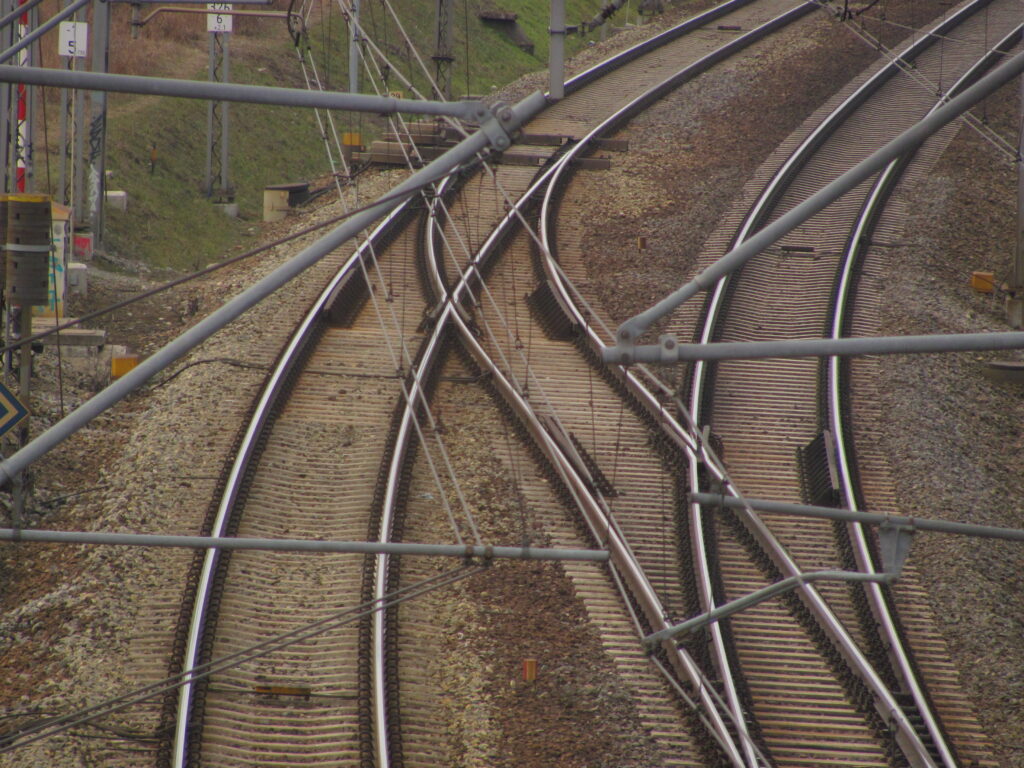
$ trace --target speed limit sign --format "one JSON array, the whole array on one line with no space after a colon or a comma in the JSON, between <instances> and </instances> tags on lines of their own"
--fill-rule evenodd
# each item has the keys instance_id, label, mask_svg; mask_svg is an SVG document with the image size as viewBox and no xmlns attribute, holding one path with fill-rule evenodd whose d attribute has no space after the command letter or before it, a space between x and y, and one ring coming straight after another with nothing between
<instances>
[{"instance_id":1,"label":"speed limit sign","mask_svg":"<svg viewBox=\"0 0 1024 768\"><path fill-rule=\"evenodd\" d=\"M208 3L207 8L208 12L207 17L207 28L208 32L229 33L232 31L232 16L230 12L232 9L232 3Z\"/></svg>"}]
</instances>

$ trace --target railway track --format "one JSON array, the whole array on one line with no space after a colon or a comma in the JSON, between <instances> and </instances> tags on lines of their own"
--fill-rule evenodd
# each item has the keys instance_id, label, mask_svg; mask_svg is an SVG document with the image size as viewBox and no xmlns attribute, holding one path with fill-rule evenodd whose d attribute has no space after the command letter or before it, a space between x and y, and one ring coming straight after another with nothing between
<instances>
[{"instance_id":1,"label":"railway track","mask_svg":"<svg viewBox=\"0 0 1024 768\"><path fill-rule=\"evenodd\" d=\"M416 275L416 227L407 224L418 215L407 207L385 237L375 237L369 261L384 288L373 300L376 312L349 313L347 309L364 295L364 282L352 261L307 320L271 381L246 436L210 528L218 534L269 533L361 539L388 537L406 464L403 460L412 410L396 406L403 383L410 390L420 386L416 378L402 380L419 348L432 355L443 346L444 334L433 334L429 343L420 331L422 308L432 306ZM269 665L260 660L185 688L176 708L178 726L173 755L174 764L286 759L296 751L364 762L402 751L386 723L390 706L382 649L390 641L381 613L370 630L364 622L361 632L349 627L317 642L318 646ZM300 567L287 557L244 555L207 562L198 578L198 599L184 652L185 669L231 653L280 632L322 618L350 598L353 581L364 582L363 598L387 590L387 560L379 558L374 575L359 563L328 571L313 560ZM466 234L471 242L493 226L477 197L471 210L454 213L484 229ZM404 352L382 332L377 317L382 309L394 311L396 297L402 310L390 313ZM503 174L503 184L524 184L534 173L526 169ZM315 597L309 605L294 606L287 595L294 589ZM377 462L382 482L371 488L364 481ZM331 470L338 452L348 458L342 471ZM326 456L307 465L302 458L319 449ZM329 657L325 676L308 668ZM390 420L398 423L399 436L380 428ZM494 198L491 219L503 209ZM717 10L702 19L702 23L720 17ZM393 343L391 358L379 353ZM377 651L369 652L370 634Z\"/></svg>"},{"instance_id":2,"label":"railway track","mask_svg":"<svg viewBox=\"0 0 1024 768\"><path fill-rule=\"evenodd\" d=\"M600 622L601 643L635 700L639 717L665 765L799 765L839 759L845 764L881 765L900 760L893 745L871 734L863 713L846 701L842 684L796 622L776 605L715 631L714 643L665 648L650 665L636 637L766 582L766 576L743 560L739 541L700 510L687 510L682 476L686 459L700 456L701 447L667 407L675 393L651 375L601 376L586 354L587 338L570 339L598 318L581 314L561 321L552 309L573 311L556 267L539 260L507 201L532 199L542 189L532 169L505 167L404 205L338 273L291 344L251 424L213 520L228 520L222 534L384 540L402 536L439 511L430 483L453 459L437 446L445 426L431 414L456 409L458 388L482 378L532 447L509 444L505 468L516 480L514 493L553 544L579 545L581 535L612 550L616 565L607 572L585 564L564 567L589 615ZM431 686L430 659L444 644L425 601L380 611L280 653L253 660L183 690L173 764L445 764L449 748L431 713L445 710L444 696ZM438 575L433 563L393 563L385 556L339 561L247 551L206 566L184 663L186 669ZM634 111L694 74L679 74L684 62L707 66L806 13L811 5L738 3L731 17L716 11L635 57L624 56L614 74L593 83L589 74L570 84L570 97L550 109L525 132L582 138L608 119L604 131L622 121L628 94L645 93ZM829 703L800 718L820 698L796 696L756 646L777 633L789 664L806 664L804 690L828 689ZM712 23L757 30L724 52ZM912 764L922 746L912 724L896 729ZM564 274L583 274L577 258L559 247ZM733 479L732 450L717 409L712 425L727 447ZM529 451L546 463L547 478L531 475ZM476 524L467 517L453 527L471 541ZM455 338L468 350L464 360L451 356ZM443 393L431 410L421 406L439 386ZM574 524L565 518L566 501L581 515ZM539 286L523 276L546 266ZM677 693L693 703L680 718ZM815 723L831 707L839 719ZM665 536L674 521L685 538ZM829 606L846 598L826 592ZM840 739L820 734L842 728ZM705 475L721 473L706 461Z\"/></svg>"},{"instance_id":3,"label":"railway track","mask_svg":"<svg viewBox=\"0 0 1024 768\"><path fill-rule=\"evenodd\" d=\"M804 499L856 506L856 495L844 456L846 442L836 441L845 498L838 498L839 489L814 484L827 474L831 436L841 432L837 360L831 364L833 400L828 401L818 382L824 380L815 361L781 360L695 366L690 406L695 419L710 424L727 452L732 480L747 493L763 497ZM769 254L719 286L707 305L702 340L797 338L817 335L828 326L827 313L838 277L834 250L846 253L849 222L864 219L852 194L779 244L782 253ZM821 587L820 596L868 655L880 679L870 687L892 689L894 701L874 704L880 718L896 704L903 708L922 741L918 747L902 748L911 764L960 765L955 742L971 753L967 759L983 761L988 757L977 725L959 711L945 719L926 691L947 689L953 676L930 647L915 655L928 662L919 664L882 587L873 585L863 588ZM919 118L934 102L934 95L905 78L890 80L887 71L897 71L895 65L882 70L853 95L792 157L743 224L737 242L882 143L896 131ZM967 6L900 54L918 76L933 82L955 77L970 65L989 38L1014 25L1012 14L1000 15L1000 6ZM858 526L842 532L829 525L805 525L782 519L766 520L771 532L804 571L854 566L869 571L881 567L877 551ZM759 617L753 612L736 617L737 637L752 637L760 631ZM930 45L955 28L958 39L974 43L953 51ZM912 613L918 640L928 642L919 610ZM751 586L746 576L738 576L741 586L725 594L739 595ZM805 418L813 418L820 433L807 435ZM930 686L922 674L927 664L937 673ZM734 565L722 571L727 584L738 572ZM816 417L829 401L831 420ZM804 606L815 612L814 598L803 596ZM716 322L720 300L729 308ZM771 726L787 739L781 720ZM808 691L810 700L821 700L822 691ZM957 723L955 737L944 722ZM793 461L799 448L803 462Z\"/></svg>"},{"instance_id":4,"label":"railway track","mask_svg":"<svg viewBox=\"0 0 1024 768\"><path fill-rule=\"evenodd\" d=\"M751 619L736 636L740 638L740 656L744 657L743 638L757 638L756 643L748 642L745 652L747 659L754 659L745 663L745 668L754 670L751 685L756 690L759 679L769 693L761 695L762 711L768 710L768 715L761 720L765 725L763 732L770 746L777 746L772 755L787 763L800 764L802 760L809 760L812 765L824 760L836 759L836 755L827 754L830 749L826 744L820 743L816 745L807 740L807 734L821 733L824 729L812 723L806 723L803 727L803 737L801 738L800 730L794 726L794 712L788 712L773 722L777 713L786 708L777 706L778 691L773 689L775 676L765 675L764 657L772 654L764 652L765 638L771 636L774 626L778 626L777 620L770 624L765 622L765 616L757 616L757 610L745 615ZM900 668L896 674L903 675L902 683L897 684L898 696L908 710L913 710L915 705L906 705L907 700L913 700L913 695L909 690L918 687L912 677L922 672L925 666L931 666L935 690L939 691L934 698L945 698L947 706L955 696L950 696L950 692L955 686L954 676L941 653L936 653L934 647L934 638L926 639L927 632L923 629L924 620L921 609L909 611L914 617L911 623L916 623L915 632L925 650L919 657L919 669L911 669L915 663L906 657L900 658L899 650L890 650L893 659L886 660L883 653L879 666L884 668L888 663ZM737 401L749 410L735 418L741 429L749 428L747 419L750 409L764 398L756 394L768 389L776 389L782 398L789 397L792 384L792 376L787 376L787 364L784 360L773 377L766 377L763 370L756 380L757 392L750 390L744 393L746 397L736 397ZM966 746L964 752L972 752L967 759L984 762L986 758L984 743L976 724L963 710L962 705L954 705L949 721L956 721L957 739ZM936 743L947 738L933 719L931 727L940 732L925 735L919 748L917 756L908 754L907 758L916 764L930 764L928 760L934 760L938 764L957 764L957 759L951 752L951 748L947 744L944 751L943 745ZM731 595L727 594L715 601L749 592L760 583L755 579L750 579L749 572L743 576L742 566L736 567L747 559L736 549L725 549L719 546L719 557L730 557L736 561L723 564L723 575L728 579L737 579L737 586ZM792 419L788 410L776 407L764 409L769 413L751 431L765 436L764 443L775 442L768 429L768 424L773 420L784 429ZM820 538L812 541L803 554L809 563L807 570L826 567L838 567L839 563L820 562L821 552L828 552L830 548L834 549L827 539ZM789 280L778 280L760 297L764 302L767 295L784 297L778 301L779 308L792 306L796 297L783 291L783 286L792 285L794 282L791 276ZM762 473L770 485L763 495L776 497L780 491L774 483L778 483L779 468L774 466ZM750 325L763 322L763 314L759 311L763 305L753 302L745 302L741 306L741 312L745 309L754 319L746 322ZM918 709L914 714L914 719L928 720L932 713L920 711L931 708L932 704L919 689L918 695L920 703L916 705ZM807 684L805 707L810 706L812 701L820 707L822 702L820 690L814 690L814 683ZM903 642L894 628L883 632L884 636L883 641L887 643L889 650ZM882 609L878 607L885 599L871 601L874 606L868 624L877 621L883 627L888 625L878 615ZM793 531L789 544L799 552L798 544L806 543L806 534L804 530ZM946 76L956 77L956 65L947 57L944 61L938 60L946 66ZM799 664L798 654L787 653L785 645L780 651L790 664ZM694 528L701 524L701 511L696 507L693 520ZM849 740L850 731L845 731L843 737L836 739L833 748L841 743ZM870 564L870 560L859 559L858 565L866 566L866 570L873 570L875 566ZM552 268L547 274L548 279L557 279L558 268ZM765 333L765 337L777 338L778 333L777 329L771 329ZM834 270L830 277L825 279L826 288L836 281ZM826 156L838 154L834 146L824 151ZM847 750L843 760L859 759ZM733 447L726 439L725 444L731 460ZM983 22L979 22L979 26L988 22L995 14L987 14ZM795 699L799 698L799 686L790 694ZM766 381L783 382L772 387L764 385ZM794 247L791 252L804 253L807 249ZM1004 27L1012 21L1012 16L1007 16L1003 22ZM773 268L777 269L777 264L772 263L765 270L770 273ZM919 590L910 589L919 599L923 596ZM823 749L823 753L814 756L813 748ZM698 397L698 401L694 406L694 412L700 415ZM721 541L722 532L717 530L714 535ZM804 332L817 336L813 329L808 331L805 326ZM584 318L582 314L576 317L578 322L583 323ZM749 458L758 459L760 454L751 453ZM1007 41L996 47L1006 50ZM785 490L792 494L795 488L791 485ZM744 451L740 450L741 459L748 458ZM980 33L984 36L988 34L987 26ZM828 729L837 730L835 724L829 724ZM971 34L962 30L962 26L957 34ZM857 126L853 131L863 131L862 126ZM795 750L789 754L784 754L786 749ZM910 605L910 601L904 599L904 606ZM656 410L657 404L652 401L652 409ZM865 631L869 634L874 631L873 627ZM918 726L918 730L925 731L925 726ZM715 391L716 397L721 387L717 387ZM786 645L789 646L792 638L788 638ZM744 483L738 483L739 487L745 488ZM937 30L936 34L944 34L942 30ZM757 466L757 462L752 460L751 465ZM782 491L782 497L786 497L786 493ZM861 640L871 640L862 636ZM849 612L846 619L851 620ZM810 188L816 188L812 182ZM726 391L730 395L737 393ZM802 525L793 527L802 529ZM809 190L803 189L804 195ZM839 164L840 169L846 165ZM819 177L817 185L821 186ZM785 572L784 567L778 570ZM745 534L749 539L749 531ZM955 73L950 75L950 69ZM569 237L570 242L575 238ZM817 404L812 400L811 405ZM795 303L799 304L799 297ZM866 612L862 606L861 611Z\"/></svg>"}]
</instances>

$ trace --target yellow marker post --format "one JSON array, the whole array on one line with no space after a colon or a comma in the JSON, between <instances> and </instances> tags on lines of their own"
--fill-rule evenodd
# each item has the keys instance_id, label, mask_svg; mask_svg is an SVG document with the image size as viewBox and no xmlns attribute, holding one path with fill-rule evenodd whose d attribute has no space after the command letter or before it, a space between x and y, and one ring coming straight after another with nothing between
<instances>
[{"instance_id":1,"label":"yellow marker post","mask_svg":"<svg viewBox=\"0 0 1024 768\"><path fill-rule=\"evenodd\" d=\"M534 658L528 658L523 660L523 680L526 682L531 682L535 681L537 674L537 660Z\"/></svg>"}]
</instances>

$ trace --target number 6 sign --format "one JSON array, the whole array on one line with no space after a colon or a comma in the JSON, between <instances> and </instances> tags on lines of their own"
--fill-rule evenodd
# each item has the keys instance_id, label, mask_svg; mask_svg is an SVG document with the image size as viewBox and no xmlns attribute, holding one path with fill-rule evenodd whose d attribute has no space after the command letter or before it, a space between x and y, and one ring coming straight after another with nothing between
<instances>
[{"instance_id":1,"label":"number 6 sign","mask_svg":"<svg viewBox=\"0 0 1024 768\"><path fill-rule=\"evenodd\" d=\"M232 3L208 3L207 8L208 12L207 17L207 28L208 32L229 33L232 31L232 17L230 13L224 13L232 10Z\"/></svg>"}]
</instances>

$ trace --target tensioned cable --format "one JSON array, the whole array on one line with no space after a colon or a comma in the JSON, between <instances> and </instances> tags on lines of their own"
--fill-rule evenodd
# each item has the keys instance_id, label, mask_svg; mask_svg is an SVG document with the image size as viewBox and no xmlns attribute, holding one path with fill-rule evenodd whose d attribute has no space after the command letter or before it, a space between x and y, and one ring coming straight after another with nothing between
<instances>
[{"instance_id":1,"label":"tensioned cable","mask_svg":"<svg viewBox=\"0 0 1024 768\"><path fill-rule=\"evenodd\" d=\"M525 395L529 390L528 386L522 384L513 367L508 360L502 345L498 341L497 337L481 306L478 316L480 323L497 355L504 364L508 377L518 392ZM621 529L613 509L601 491L597 489L595 498L601 507L608 525L616 531L630 555L635 558L627 538ZM540 399L546 406L546 412L563 432L568 435L569 431L562 422L556 409L547 394L541 382L532 371L527 371L528 380L534 384L536 390L540 392ZM490 298L490 304L498 315L502 326L508 335L509 326L503 315L499 305L492 298L489 287L483 284L483 289ZM530 399L531 403L538 399L531 395ZM521 357L522 352L518 350Z\"/></svg>"},{"instance_id":2,"label":"tensioned cable","mask_svg":"<svg viewBox=\"0 0 1024 768\"><path fill-rule=\"evenodd\" d=\"M407 191L400 193L381 197L366 205L349 210L344 213L308 227L246 252L212 264L204 268L167 282L117 303L81 315L77 318L67 319L64 323L16 341L6 343L0 350L0 354L4 354L19 347L50 335L76 326L87 321L127 306L216 271L316 231L333 225L345 219L363 212L383 202L410 197L416 193ZM430 182L435 183L443 180L459 171L450 171L434 177Z\"/></svg>"},{"instance_id":3,"label":"tensioned cable","mask_svg":"<svg viewBox=\"0 0 1024 768\"><path fill-rule=\"evenodd\" d=\"M322 138L329 163L339 196L342 196L342 188L340 183L335 155L331 148L330 140L319 109L314 109L314 115ZM350 175L350 169L344 157L334 121L332 112L327 109L327 119L335 144L335 150L341 161L343 171L346 175ZM312 83L307 67L305 57L297 43L295 50L307 89L312 90ZM311 50L307 39L306 44L306 54L309 58L310 65L317 90L323 92L324 90L317 71ZM303 37L307 33L303 32Z\"/></svg>"},{"instance_id":4,"label":"tensioned cable","mask_svg":"<svg viewBox=\"0 0 1024 768\"><path fill-rule=\"evenodd\" d=\"M327 632L341 628L369 615L387 609L487 570L487 566L462 566L457 569L445 571L377 598L290 630L158 682L101 702L20 730L16 740L0 746L0 754L12 751L107 715L120 711L132 705L277 651Z\"/></svg>"},{"instance_id":5,"label":"tensioned cable","mask_svg":"<svg viewBox=\"0 0 1024 768\"><path fill-rule=\"evenodd\" d=\"M708 734L728 753L728 746L713 724L709 721L706 714L707 710L700 702L693 699L680 684L675 674L664 665L657 653L651 653L647 656L655 665L669 684L681 697L684 703L695 713ZM732 711L715 686L701 670L697 669L700 680L699 689L707 694L717 708L718 714L736 725ZM773 763L767 759L760 748L745 729L737 727L737 732L740 737L762 761L761 766L771 766ZM634 606L627 600L624 605L636 631L641 636L646 635L646 630L639 617ZM609 562L608 571L620 594L627 595L629 592L614 564Z\"/></svg>"},{"instance_id":6,"label":"tensioned cable","mask_svg":"<svg viewBox=\"0 0 1024 768\"><path fill-rule=\"evenodd\" d=\"M607 508L606 502L598 494L598 501L604 509L606 514L606 524L610 527L615 529L617 533L627 545L628 550L628 542L623 533L615 518ZM531 230L527 222L524 221L522 216L517 207L513 206L513 209L520 220L527 229ZM489 323L486 323L484 317L484 327L491 339L495 339L494 331L489 327ZM501 311L497 304L492 297L490 300L495 307L499 315L501 315ZM509 365L507 366L510 375L514 380L514 372ZM495 346L501 355L501 345L494 342ZM733 714L726 708L727 716L731 719ZM605 530L605 537L610 536L609 531ZM489 293L485 283L482 288ZM755 751L757 751L757 745L753 744ZM506 330L509 324L506 323ZM631 556L636 556L631 553ZM536 232L534 236L536 239ZM541 247L543 248L543 243Z\"/></svg>"},{"instance_id":7,"label":"tensioned cable","mask_svg":"<svg viewBox=\"0 0 1024 768\"><path fill-rule=\"evenodd\" d=\"M413 43L392 6L390 0L382 0L385 7L393 18L398 29L405 41L408 48L416 59L425 75L428 83L432 87L432 92L440 95L440 100L444 100L443 94L441 94L436 82L430 72L420 55L417 48Z\"/></svg>"},{"instance_id":8,"label":"tensioned cable","mask_svg":"<svg viewBox=\"0 0 1024 768\"><path fill-rule=\"evenodd\" d=\"M396 75L403 86L409 90L411 94L420 99L428 99L426 95L415 86L411 79L407 78L399 68L395 67L389 58L371 36L367 34L365 28L360 26L359 30L362 36L363 41L367 47L387 69L388 73ZM465 138L469 134L459 121L444 116L443 121ZM343 0L338 0L339 7L343 13L350 14L350 10L346 6Z\"/></svg>"},{"instance_id":9,"label":"tensioned cable","mask_svg":"<svg viewBox=\"0 0 1024 768\"><path fill-rule=\"evenodd\" d=\"M479 316L480 324L487 333L492 342L492 346L508 373L510 379L519 392L525 394L531 392L531 383L534 390L540 393L540 399L546 406L546 410L564 433L569 434L558 414L557 410L545 390L542 383L533 372L528 355L523 353L522 346L516 344L517 338L500 305L494 296L475 263L471 263L468 269L476 272L481 287L481 291L498 318L499 325L504 329L509 345L519 357L523 365L526 382L524 383L507 357L504 346L500 343L482 306ZM498 176L488 164L484 167L509 208L514 211L522 226L526 229L536 242L540 243L539 237L522 215L518 207L501 184ZM456 262L456 266L461 272L461 268Z\"/></svg>"},{"instance_id":10,"label":"tensioned cable","mask_svg":"<svg viewBox=\"0 0 1024 768\"><path fill-rule=\"evenodd\" d=\"M438 203L448 219L452 224L453 230L458 234L458 238L463 249L468 256L472 251L463 240L456 224L443 200L438 199L437 203ZM432 86L436 89L436 85L430 75L429 71L417 53L416 57L420 64ZM415 47L397 18L396 19L396 23L405 38L407 44L415 51ZM502 189L501 192L507 204L512 205L513 202L507 192ZM400 78L406 83L415 91L410 81L402 77L401 72L397 72ZM449 253L451 253L454 260L454 253L445 237L445 242ZM489 172L496 181L496 177L491 169L485 161L485 167L487 167ZM373 50L379 53L379 48L370 40ZM442 455L445 457L445 461L450 465L450 461L445 450ZM463 271L461 267L456 261L456 266L459 272ZM381 56L382 59L390 66L387 57ZM429 414L430 412L429 406L425 403L427 413ZM460 132L465 133L461 126L457 125ZM456 486L456 487L461 498L461 488ZM389 6L390 12L394 15L393 8ZM379 75L379 66L375 61L375 66L378 66L378 77ZM438 434L438 440L440 445L440 437ZM405 151L404 146L402 148L403 154ZM422 94L417 93L422 99ZM412 141L414 148L416 143ZM409 135L411 141L411 132ZM398 119L402 119L400 115ZM364 37L365 35L365 29L364 31ZM454 474L452 476L454 480ZM467 512L468 510L468 504L467 506Z\"/></svg>"},{"instance_id":11,"label":"tensioned cable","mask_svg":"<svg viewBox=\"0 0 1024 768\"><path fill-rule=\"evenodd\" d=\"M418 439L423 447L428 466L453 527L454 534L461 543L461 534L454 522L454 514L449 505L448 497L430 449L430 443L424 434L414 397L419 398L438 452L441 457L464 516L477 543L482 543L478 528L455 472L451 459L437 426L430 403L426 400L426 394L421 387L415 388L416 396L410 393L402 382L401 391ZM393 364L398 369L407 362L411 370L414 360L401 330L402 326L392 307L390 311L392 324L397 331L401 354L396 351L384 319L384 314L381 308L364 260L360 258L360 267L367 284L378 322L384 335L384 341ZM373 75L382 80L380 68L373 56L363 57L374 90L379 90ZM372 267L382 287L386 287L386 281L380 271L379 259L373 257ZM418 149L408 130L407 135L418 158ZM411 167L412 160L402 145L402 152ZM399 133L394 121L389 121L394 132Z\"/></svg>"},{"instance_id":12,"label":"tensioned cable","mask_svg":"<svg viewBox=\"0 0 1024 768\"><path fill-rule=\"evenodd\" d=\"M861 23L848 23L840 19L841 24L896 65L899 70L933 94L944 94L940 85L932 81L917 69L907 63L891 48L887 46ZM959 115L962 122L972 128L1012 162L1017 162L1018 156L1017 149L992 129L970 109ZM926 33L934 38L969 45L968 41L941 35ZM816 4L831 16L835 17L835 13L823 2L818 0ZM914 27L905 27L912 30L924 32ZM983 46L983 50L988 51L987 46Z\"/></svg>"},{"instance_id":13,"label":"tensioned cable","mask_svg":"<svg viewBox=\"0 0 1024 768\"><path fill-rule=\"evenodd\" d=\"M426 100L426 96L401 72L400 68L396 67L375 42L371 36L367 34L367 30L360 24L358 28L361 38L368 48L388 69L388 73L396 75L405 88L418 98ZM344 0L338 0L338 4L342 12L348 16L351 24L352 15L351 8Z\"/></svg>"}]
</instances>

